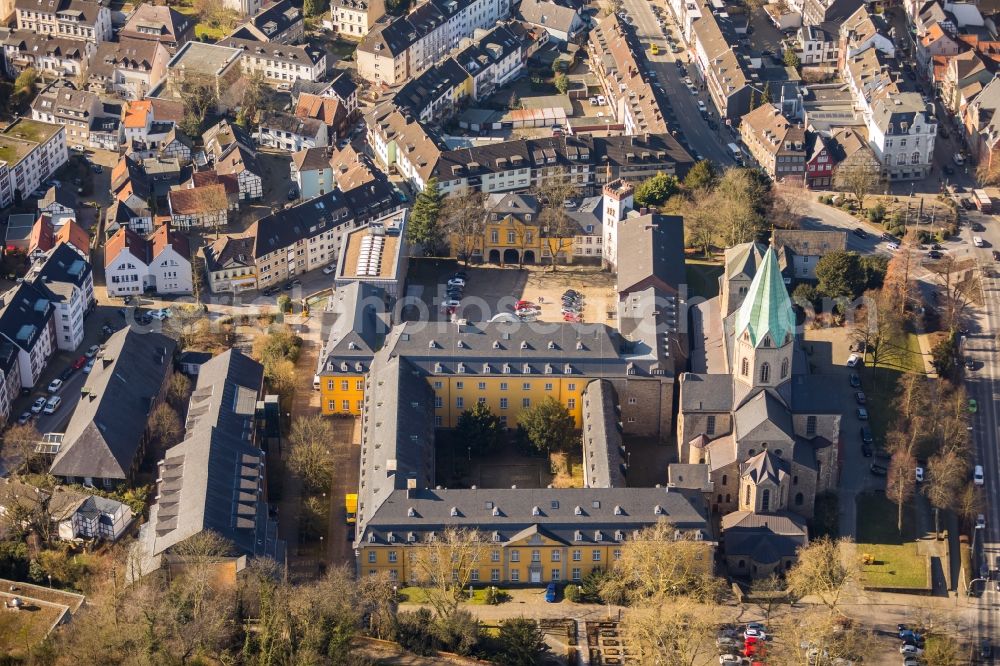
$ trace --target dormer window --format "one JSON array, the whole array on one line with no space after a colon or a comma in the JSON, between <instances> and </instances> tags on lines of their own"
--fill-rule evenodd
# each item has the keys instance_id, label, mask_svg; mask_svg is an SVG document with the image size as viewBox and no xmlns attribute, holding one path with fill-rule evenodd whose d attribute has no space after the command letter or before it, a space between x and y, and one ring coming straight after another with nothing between
<instances>
[{"instance_id":1,"label":"dormer window","mask_svg":"<svg viewBox=\"0 0 1000 666\"><path fill-rule=\"evenodd\" d=\"M615 535L615 541L616 541L620 542L624 540L624 532L621 530L616 530Z\"/></svg>"},{"instance_id":2,"label":"dormer window","mask_svg":"<svg viewBox=\"0 0 1000 666\"><path fill-rule=\"evenodd\" d=\"M451 507L450 511L450 515L453 517L458 517L459 513L457 507Z\"/></svg>"},{"instance_id":3,"label":"dormer window","mask_svg":"<svg viewBox=\"0 0 1000 666\"><path fill-rule=\"evenodd\" d=\"M541 511L539 507L535 505L532 509L532 515L535 516L539 516L541 515Z\"/></svg>"},{"instance_id":4,"label":"dormer window","mask_svg":"<svg viewBox=\"0 0 1000 666\"><path fill-rule=\"evenodd\" d=\"M367 539L368 543L375 543L376 539L375 534L373 533L369 533Z\"/></svg>"},{"instance_id":5,"label":"dormer window","mask_svg":"<svg viewBox=\"0 0 1000 666\"><path fill-rule=\"evenodd\" d=\"M624 515L623 509L622 509L620 505L616 505L614 508L614 515L619 516Z\"/></svg>"},{"instance_id":6,"label":"dormer window","mask_svg":"<svg viewBox=\"0 0 1000 666\"><path fill-rule=\"evenodd\" d=\"M495 517L499 517L500 516L500 512L499 507L494 507L492 511L492 515Z\"/></svg>"},{"instance_id":7,"label":"dormer window","mask_svg":"<svg viewBox=\"0 0 1000 666\"><path fill-rule=\"evenodd\" d=\"M577 529L574 533L574 541L578 542L583 540L582 531L578 530Z\"/></svg>"},{"instance_id":8,"label":"dormer window","mask_svg":"<svg viewBox=\"0 0 1000 666\"><path fill-rule=\"evenodd\" d=\"M659 505L655 505L654 508L654 515L663 515L663 510L661 506Z\"/></svg>"},{"instance_id":9,"label":"dormer window","mask_svg":"<svg viewBox=\"0 0 1000 666\"><path fill-rule=\"evenodd\" d=\"M578 516L582 516L583 514L582 507L578 505L574 507L574 514Z\"/></svg>"}]
</instances>

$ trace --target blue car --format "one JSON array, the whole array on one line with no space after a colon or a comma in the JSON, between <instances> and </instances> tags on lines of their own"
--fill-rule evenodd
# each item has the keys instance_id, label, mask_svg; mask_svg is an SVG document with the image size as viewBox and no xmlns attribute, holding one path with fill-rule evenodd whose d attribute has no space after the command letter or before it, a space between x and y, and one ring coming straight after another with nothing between
<instances>
[{"instance_id":1,"label":"blue car","mask_svg":"<svg viewBox=\"0 0 1000 666\"><path fill-rule=\"evenodd\" d=\"M548 585L546 589L545 596L545 601L549 603L556 603L557 585L553 582Z\"/></svg>"}]
</instances>

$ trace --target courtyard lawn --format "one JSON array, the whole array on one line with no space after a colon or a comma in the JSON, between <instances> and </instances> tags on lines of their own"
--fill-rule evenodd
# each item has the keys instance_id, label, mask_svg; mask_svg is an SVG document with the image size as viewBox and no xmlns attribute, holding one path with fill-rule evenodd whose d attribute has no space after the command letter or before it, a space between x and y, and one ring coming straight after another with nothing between
<instances>
[{"instance_id":1,"label":"courtyard lawn","mask_svg":"<svg viewBox=\"0 0 1000 666\"><path fill-rule=\"evenodd\" d=\"M399 589L398 593L401 599L401 603L409 603L420 604L429 603L424 588L417 586L408 586ZM464 598L462 602L476 605L486 605L486 587L475 587L472 599ZM503 588L497 588L498 593L501 600L508 598L508 594Z\"/></svg>"},{"instance_id":2,"label":"courtyard lawn","mask_svg":"<svg viewBox=\"0 0 1000 666\"><path fill-rule=\"evenodd\" d=\"M919 554L913 531L913 507L909 504L904 508L903 533L896 530L897 518L897 507L882 493L870 493L857 496L857 557L871 556L875 563L863 565L864 584L878 587L895 587L922 588L928 585L927 557Z\"/></svg>"},{"instance_id":3,"label":"courtyard lawn","mask_svg":"<svg viewBox=\"0 0 1000 666\"><path fill-rule=\"evenodd\" d=\"M686 275L688 286L688 298L699 296L706 299L712 298L718 295L719 291L718 279L724 269L721 263L687 258L686 263Z\"/></svg>"}]
</instances>

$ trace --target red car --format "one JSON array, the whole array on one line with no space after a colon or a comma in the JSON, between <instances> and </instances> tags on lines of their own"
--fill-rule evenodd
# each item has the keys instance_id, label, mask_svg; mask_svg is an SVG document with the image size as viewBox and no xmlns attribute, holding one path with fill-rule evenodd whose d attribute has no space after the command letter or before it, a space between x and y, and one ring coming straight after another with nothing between
<instances>
[{"instance_id":1,"label":"red car","mask_svg":"<svg viewBox=\"0 0 1000 666\"><path fill-rule=\"evenodd\" d=\"M73 369L78 370L82 368L87 364L88 360L86 356L80 356L73 364Z\"/></svg>"},{"instance_id":2,"label":"red car","mask_svg":"<svg viewBox=\"0 0 1000 666\"><path fill-rule=\"evenodd\" d=\"M539 307L536 303L528 301L523 300L519 300L515 305L515 310L526 309L538 309Z\"/></svg>"},{"instance_id":3,"label":"red car","mask_svg":"<svg viewBox=\"0 0 1000 666\"><path fill-rule=\"evenodd\" d=\"M568 322L577 323L581 323L583 318L579 315L570 313L566 313L564 316L564 321Z\"/></svg>"}]
</instances>

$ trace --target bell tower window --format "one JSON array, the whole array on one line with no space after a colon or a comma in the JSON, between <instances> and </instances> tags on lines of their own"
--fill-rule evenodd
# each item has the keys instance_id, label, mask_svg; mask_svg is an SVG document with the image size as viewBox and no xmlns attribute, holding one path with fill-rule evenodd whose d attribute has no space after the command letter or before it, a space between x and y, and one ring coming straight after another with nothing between
<instances>
[{"instance_id":1,"label":"bell tower window","mask_svg":"<svg viewBox=\"0 0 1000 666\"><path fill-rule=\"evenodd\" d=\"M768 363L762 363L760 371L760 380L763 384L769 382L770 368Z\"/></svg>"}]
</instances>

